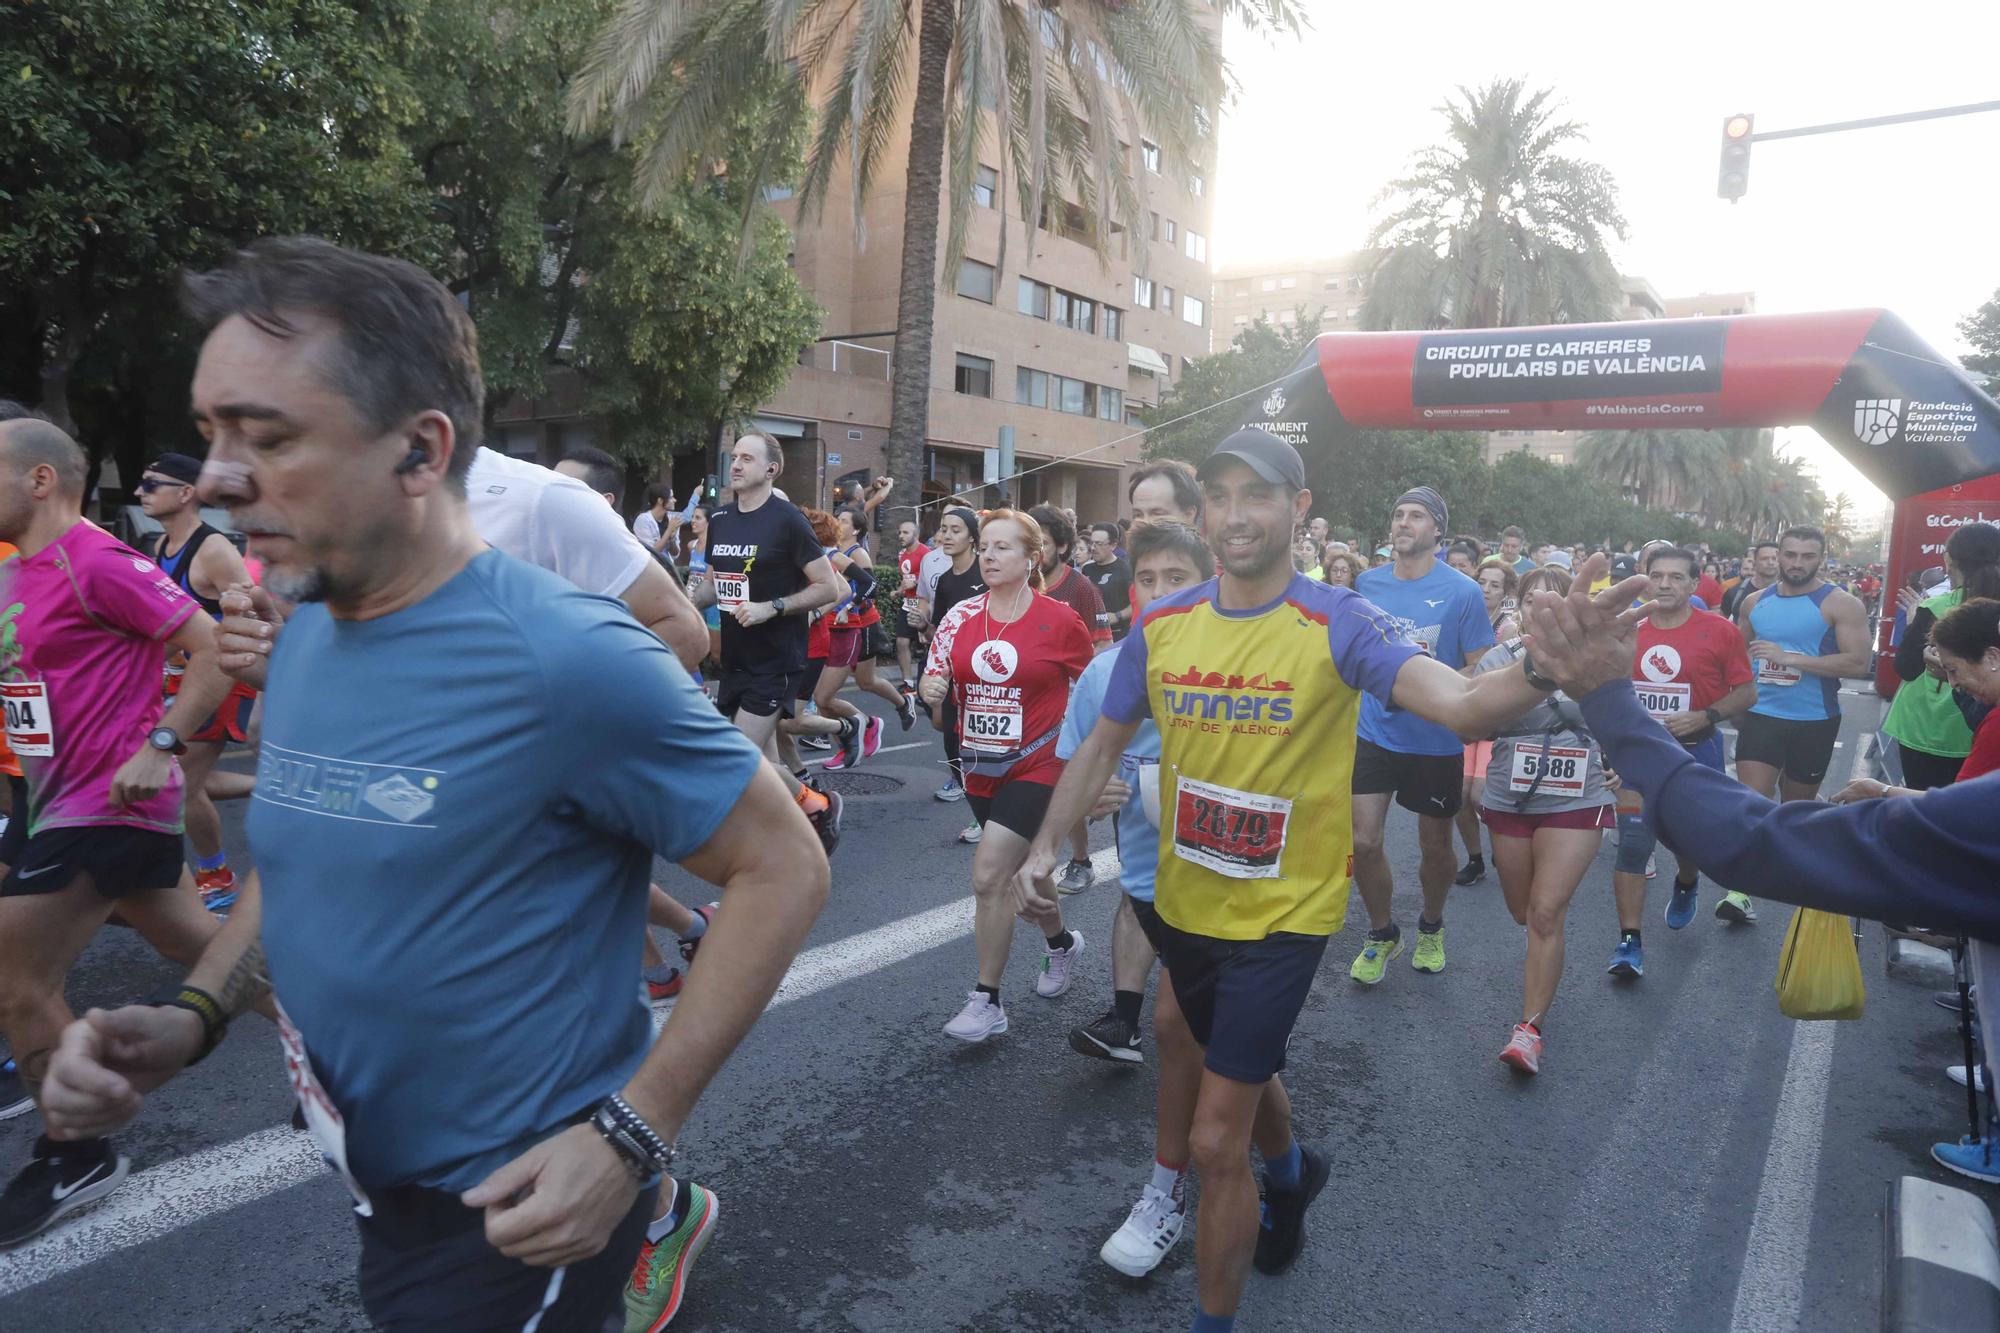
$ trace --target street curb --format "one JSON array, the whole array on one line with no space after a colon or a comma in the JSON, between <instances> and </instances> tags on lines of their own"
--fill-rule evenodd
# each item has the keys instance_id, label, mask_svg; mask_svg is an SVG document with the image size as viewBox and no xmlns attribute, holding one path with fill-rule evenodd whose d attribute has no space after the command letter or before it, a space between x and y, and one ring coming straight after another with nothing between
<instances>
[{"instance_id":1,"label":"street curb","mask_svg":"<svg viewBox=\"0 0 2000 1333\"><path fill-rule=\"evenodd\" d=\"M1931 945L1888 933L1884 968L1889 976L1933 986L1949 987L1955 983L1955 973L1951 952Z\"/></svg>"},{"instance_id":2,"label":"street curb","mask_svg":"<svg viewBox=\"0 0 2000 1333\"><path fill-rule=\"evenodd\" d=\"M1905 1175L1889 1184L1885 1217L1885 1268L1882 1327L1886 1333L1967 1333L1971 1330L2000 1330L2000 1238L1987 1203L1969 1191Z\"/></svg>"}]
</instances>

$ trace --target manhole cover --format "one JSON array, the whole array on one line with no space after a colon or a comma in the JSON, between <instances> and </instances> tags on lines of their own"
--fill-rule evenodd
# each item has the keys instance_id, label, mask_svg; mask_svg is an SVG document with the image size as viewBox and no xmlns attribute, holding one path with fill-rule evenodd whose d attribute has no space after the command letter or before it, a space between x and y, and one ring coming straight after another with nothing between
<instances>
[{"instance_id":1,"label":"manhole cover","mask_svg":"<svg viewBox=\"0 0 2000 1333\"><path fill-rule=\"evenodd\" d=\"M872 772L828 771L821 769L820 780L826 789L848 796L869 796L887 794L900 790L904 785L903 780Z\"/></svg>"}]
</instances>

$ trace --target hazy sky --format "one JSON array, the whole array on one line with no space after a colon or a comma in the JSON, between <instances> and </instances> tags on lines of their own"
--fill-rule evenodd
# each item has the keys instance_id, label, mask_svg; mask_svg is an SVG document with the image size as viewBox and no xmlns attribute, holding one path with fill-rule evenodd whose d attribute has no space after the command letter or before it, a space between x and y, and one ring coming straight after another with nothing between
<instances>
[{"instance_id":1,"label":"hazy sky","mask_svg":"<svg viewBox=\"0 0 2000 1333\"><path fill-rule=\"evenodd\" d=\"M1614 172L1629 231L1613 252L1621 271L1646 277L1663 296L1752 289L1762 313L1887 306L1944 353L1964 350L1955 324L2000 289L2000 112L1753 146L1748 197L1733 205L1715 196L1721 121L1732 112L1753 112L1760 131L2000 98L2000 4L1993 0L1907 0L1899 5L1763 0L1661 4L1586 3L1353 5L1308 2L1316 26L1298 42L1273 43L1232 30L1226 50L1244 91L1222 119L1212 256L1223 263L1328 254L1360 247L1381 185L1402 172L1414 150L1443 136L1435 109L1454 88L1508 76L1557 89L1564 109L1589 135L1578 151ZM1781 434L1836 489L1880 503L1872 488L1808 430Z\"/></svg>"}]
</instances>

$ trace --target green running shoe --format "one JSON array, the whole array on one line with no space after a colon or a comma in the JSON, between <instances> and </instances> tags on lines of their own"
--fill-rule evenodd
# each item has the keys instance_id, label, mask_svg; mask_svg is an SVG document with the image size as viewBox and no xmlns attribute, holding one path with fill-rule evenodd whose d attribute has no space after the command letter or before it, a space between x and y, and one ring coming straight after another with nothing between
<instances>
[{"instance_id":1,"label":"green running shoe","mask_svg":"<svg viewBox=\"0 0 2000 1333\"><path fill-rule=\"evenodd\" d=\"M1445 956L1443 942L1444 932L1441 925L1436 932L1428 932L1418 927L1417 942L1413 952L1412 965L1414 969L1431 973L1441 972L1445 966Z\"/></svg>"},{"instance_id":2,"label":"green running shoe","mask_svg":"<svg viewBox=\"0 0 2000 1333\"><path fill-rule=\"evenodd\" d=\"M1746 895L1739 892L1727 892L1717 905L1714 915L1719 919L1736 924L1754 923L1758 919L1752 900Z\"/></svg>"},{"instance_id":3,"label":"green running shoe","mask_svg":"<svg viewBox=\"0 0 2000 1333\"><path fill-rule=\"evenodd\" d=\"M685 1211L679 1225L660 1241L644 1241L624 1296L625 1314L624 1333L655 1333L667 1327L677 1313L684 1298L688 1274L710 1238L719 1216L719 1202L713 1193L691 1182L681 1181L681 1188L686 1192Z\"/></svg>"},{"instance_id":4,"label":"green running shoe","mask_svg":"<svg viewBox=\"0 0 2000 1333\"><path fill-rule=\"evenodd\" d=\"M1403 938L1400 931L1391 939L1384 941L1370 938L1364 940L1364 947L1354 960L1350 970L1351 979L1361 984L1371 986L1379 984L1384 977L1387 963L1401 954L1403 947Z\"/></svg>"}]
</instances>

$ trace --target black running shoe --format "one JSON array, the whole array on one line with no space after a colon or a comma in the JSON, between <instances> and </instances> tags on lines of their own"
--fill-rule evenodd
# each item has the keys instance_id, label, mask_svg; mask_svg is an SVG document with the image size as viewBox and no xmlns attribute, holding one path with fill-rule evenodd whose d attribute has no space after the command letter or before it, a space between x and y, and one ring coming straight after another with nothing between
<instances>
[{"instance_id":1,"label":"black running shoe","mask_svg":"<svg viewBox=\"0 0 2000 1333\"><path fill-rule=\"evenodd\" d=\"M857 768L863 757L864 731L859 719L849 718L844 720L843 729L838 738L838 745L842 762L840 767Z\"/></svg>"},{"instance_id":2,"label":"black running shoe","mask_svg":"<svg viewBox=\"0 0 2000 1333\"><path fill-rule=\"evenodd\" d=\"M908 732L914 725L918 716L918 704L914 695L910 693L903 693L898 708L899 721L902 730Z\"/></svg>"},{"instance_id":3,"label":"black running shoe","mask_svg":"<svg viewBox=\"0 0 2000 1333\"><path fill-rule=\"evenodd\" d=\"M809 814L809 820L820 839L827 855L831 858L839 843L843 801L838 793L830 791L821 791L827 802L826 806L816 812Z\"/></svg>"},{"instance_id":4,"label":"black running shoe","mask_svg":"<svg viewBox=\"0 0 2000 1333\"><path fill-rule=\"evenodd\" d=\"M0 1120L7 1120L25 1114L34 1109L35 1104L19 1074L14 1061L10 1058L0 1065Z\"/></svg>"},{"instance_id":5,"label":"black running shoe","mask_svg":"<svg viewBox=\"0 0 2000 1333\"><path fill-rule=\"evenodd\" d=\"M1454 882L1457 886L1464 887L1475 884L1484 879L1486 868L1483 856L1470 858L1456 875Z\"/></svg>"},{"instance_id":6,"label":"black running shoe","mask_svg":"<svg viewBox=\"0 0 2000 1333\"><path fill-rule=\"evenodd\" d=\"M1299 1190L1282 1191L1270 1186L1267 1169L1263 1193L1264 1223L1258 1234L1253 1260L1256 1271L1268 1275L1281 1274L1297 1258L1305 1236L1304 1220L1306 1211L1329 1179L1330 1166L1325 1154L1301 1144L1302 1162Z\"/></svg>"},{"instance_id":7,"label":"black running shoe","mask_svg":"<svg viewBox=\"0 0 2000 1333\"><path fill-rule=\"evenodd\" d=\"M1072 1049L1081 1055L1123 1063L1142 1064L1144 1059L1139 1032L1113 1010L1087 1024L1071 1028L1069 1039Z\"/></svg>"},{"instance_id":8,"label":"black running shoe","mask_svg":"<svg viewBox=\"0 0 2000 1333\"><path fill-rule=\"evenodd\" d=\"M85 1143L57 1143L44 1136L36 1138L32 1158L0 1195L0 1249L16 1246L43 1232L63 1217L113 1192L129 1172L130 1160L114 1151L107 1139L92 1140Z\"/></svg>"}]
</instances>

